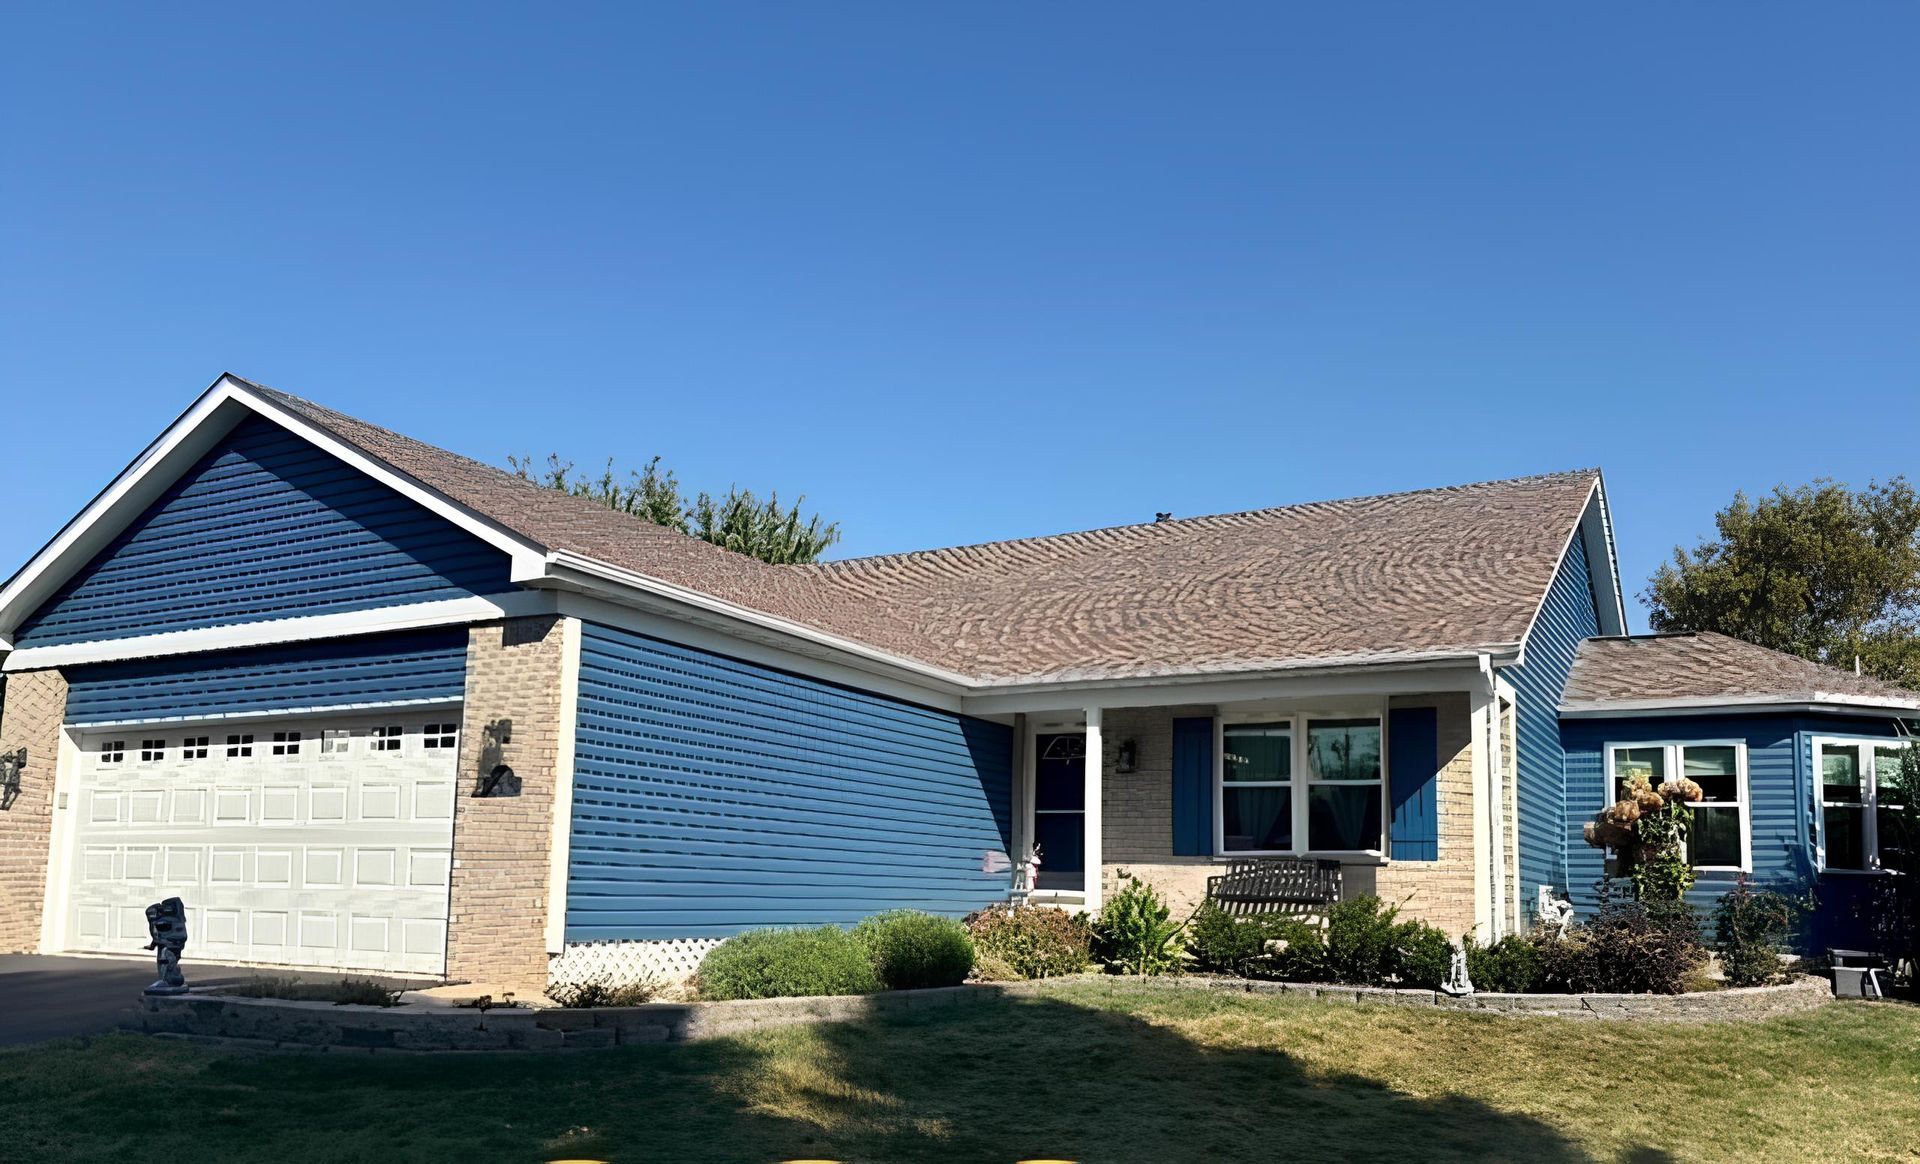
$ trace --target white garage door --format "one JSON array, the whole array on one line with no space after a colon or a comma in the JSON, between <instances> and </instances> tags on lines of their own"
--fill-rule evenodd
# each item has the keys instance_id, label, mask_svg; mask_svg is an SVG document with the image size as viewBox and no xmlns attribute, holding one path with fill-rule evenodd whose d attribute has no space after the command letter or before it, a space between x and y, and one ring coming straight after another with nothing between
<instances>
[{"instance_id":1,"label":"white garage door","mask_svg":"<svg viewBox=\"0 0 1920 1164\"><path fill-rule=\"evenodd\" d=\"M63 917L64 946L75 951L138 953L147 940L144 907L166 897L180 896L189 911L188 961L237 961L438 975L443 972L458 742L457 713L146 726L89 732L81 737Z\"/></svg>"}]
</instances>

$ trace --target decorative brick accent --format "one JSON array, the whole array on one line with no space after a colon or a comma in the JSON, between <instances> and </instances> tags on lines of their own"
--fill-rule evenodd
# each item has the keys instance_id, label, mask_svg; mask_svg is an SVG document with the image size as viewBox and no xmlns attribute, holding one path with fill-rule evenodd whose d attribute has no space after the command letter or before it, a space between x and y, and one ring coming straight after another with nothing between
<instances>
[{"instance_id":1,"label":"decorative brick accent","mask_svg":"<svg viewBox=\"0 0 1920 1164\"><path fill-rule=\"evenodd\" d=\"M57 670L15 672L6 679L4 711L0 713L0 751L13 752L25 746L29 759L21 775L21 793L11 807L0 813L0 952L31 952L38 948L43 913L51 832L54 783L68 688L63 675Z\"/></svg>"},{"instance_id":2,"label":"decorative brick accent","mask_svg":"<svg viewBox=\"0 0 1920 1164\"><path fill-rule=\"evenodd\" d=\"M1185 857L1172 854L1172 722L1176 717L1215 714L1212 707L1170 708L1107 709L1103 718L1103 893L1115 892L1121 871L1152 884L1167 898L1176 917L1184 917L1204 899L1207 879L1220 871L1220 863L1209 857ZM1343 890L1348 897L1372 893L1401 906L1403 916L1428 921L1455 937L1471 931L1474 922L1472 757L1468 699L1464 693L1392 698L1392 708L1433 706L1438 710L1440 767L1437 792L1439 860L1347 864L1343 870ZM1117 772L1118 748L1127 738L1136 742L1137 768L1133 773Z\"/></svg>"},{"instance_id":3,"label":"decorative brick accent","mask_svg":"<svg viewBox=\"0 0 1920 1164\"><path fill-rule=\"evenodd\" d=\"M496 984L537 996L547 984L546 927L551 829L559 745L562 669L567 621L557 616L538 616L477 625L470 630L454 830L447 966L449 978ZM506 786L507 795L473 796L479 780L503 764L511 768L516 782Z\"/></svg>"}]
</instances>

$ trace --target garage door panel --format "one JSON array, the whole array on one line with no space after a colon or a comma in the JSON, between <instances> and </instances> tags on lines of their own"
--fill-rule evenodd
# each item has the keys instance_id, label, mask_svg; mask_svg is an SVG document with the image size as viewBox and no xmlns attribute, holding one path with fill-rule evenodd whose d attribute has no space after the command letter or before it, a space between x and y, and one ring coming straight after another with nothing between
<instances>
[{"instance_id":1,"label":"garage door panel","mask_svg":"<svg viewBox=\"0 0 1920 1164\"><path fill-rule=\"evenodd\" d=\"M446 713L386 716L372 718L165 729L118 728L81 739L77 822L63 916L69 949L133 953L146 944L145 905L166 896L180 896L189 908L189 957L433 974L443 972L458 729Z\"/></svg>"}]
</instances>

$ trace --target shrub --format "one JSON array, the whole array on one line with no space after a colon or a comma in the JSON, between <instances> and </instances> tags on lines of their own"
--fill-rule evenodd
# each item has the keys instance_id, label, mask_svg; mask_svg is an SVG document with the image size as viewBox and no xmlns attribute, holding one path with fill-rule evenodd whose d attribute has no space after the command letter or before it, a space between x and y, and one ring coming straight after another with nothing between
<instances>
[{"instance_id":1,"label":"shrub","mask_svg":"<svg viewBox=\"0 0 1920 1164\"><path fill-rule=\"evenodd\" d=\"M1259 976L1269 960L1267 947L1272 927L1262 918L1237 919L1210 899L1203 902L1188 924L1187 947L1198 967L1205 970L1245 977Z\"/></svg>"},{"instance_id":2,"label":"shrub","mask_svg":"<svg viewBox=\"0 0 1920 1164\"><path fill-rule=\"evenodd\" d=\"M960 921L911 910L896 910L865 919L853 931L856 938L865 945L882 987L892 990L953 986L962 983L974 967L975 949L966 927Z\"/></svg>"},{"instance_id":3,"label":"shrub","mask_svg":"<svg viewBox=\"0 0 1920 1164\"><path fill-rule=\"evenodd\" d=\"M1489 945L1480 947L1469 935L1465 940L1469 977L1476 990L1498 993L1524 993L1531 989L1541 977L1542 955L1536 940L1520 935L1508 935Z\"/></svg>"},{"instance_id":4,"label":"shrub","mask_svg":"<svg viewBox=\"0 0 1920 1164\"><path fill-rule=\"evenodd\" d=\"M1317 921L1294 916L1279 916L1263 919L1269 950L1267 969L1272 976L1287 981L1327 981L1331 976L1328 966L1325 934Z\"/></svg>"},{"instance_id":5,"label":"shrub","mask_svg":"<svg viewBox=\"0 0 1920 1164\"><path fill-rule=\"evenodd\" d=\"M625 982L617 981L608 975L600 975L582 981L550 985L545 992L546 997L562 1008L572 1009L635 1006L646 1004L659 994L662 984L650 977Z\"/></svg>"},{"instance_id":6,"label":"shrub","mask_svg":"<svg viewBox=\"0 0 1920 1164\"><path fill-rule=\"evenodd\" d=\"M718 1000L871 993L881 986L865 944L848 931L831 925L814 928L753 930L728 939L707 953L698 970L698 991L703 998Z\"/></svg>"},{"instance_id":7,"label":"shrub","mask_svg":"<svg viewBox=\"0 0 1920 1164\"><path fill-rule=\"evenodd\" d=\"M244 997L330 1002L336 1005L365 1005L383 1007L395 1007L405 990L389 987L369 979L355 979L343 978L336 982L305 982L294 976L268 976L255 976L245 982L224 988L223 993Z\"/></svg>"},{"instance_id":8,"label":"shrub","mask_svg":"<svg viewBox=\"0 0 1920 1164\"><path fill-rule=\"evenodd\" d=\"M1378 984L1387 981L1397 968L1400 928L1397 922L1398 907L1384 905L1377 896L1365 895L1336 903L1328 910L1325 940L1325 965L1333 981L1354 984Z\"/></svg>"},{"instance_id":9,"label":"shrub","mask_svg":"<svg viewBox=\"0 0 1920 1164\"><path fill-rule=\"evenodd\" d=\"M1090 936L1084 915L1070 915L1060 910L1046 907L1022 906L1009 910L1003 907L991 907L969 916L964 923L974 943L978 976L992 980L1036 979L1083 972L1090 964Z\"/></svg>"},{"instance_id":10,"label":"shrub","mask_svg":"<svg viewBox=\"0 0 1920 1164\"><path fill-rule=\"evenodd\" d=\"M1733 986L1764 985L1783 974L1785 967L1779 951L1789 938L1807 903L1772 890L1754 889L1744 873L1734 888L1721 896L1715 911L1715 936L1726 981Z\"/></svg>"},{"instance_id":11,"label":"shrub","mask_svg":"<svg viewBox=\"0 0 1920 1164\"><path fill-rule=\"evenodd\" d=\"M1538 941L1541 983L1547 991L1681 994L1694 974L1707 962L1707 955L1699 940L1699 917L1683 902L1654 905L1639 902L1617 903L1603 898L1594 919L1571 930L1566 938L1547 936Z\"/></svg>"},{"instance_id":12,"label":"shrub","mask_svg":"<svg viewBox=\"0 0 1920 1164\"><path fill-rule=\"evenodd\" d=\"M1105 902L1093 927L1096 954L1112 968L1127 974L1156 975L1180 971L1182 924L1171 920L1169 907L1151 886L1123 872L1121 889Z\"/></svg>"},{"instance_id":13,"label":"shrub","mask_svg":"<svg viewBox=\"0 0 1920 1164\"><path fill-rule=\"evenodd\" d=\"M1438 989L1445 981L1451 968L1454 947L1443 931L1422 921L1410 921L1399 925L1396 937L1396 975L1402 985L1424 989Z\"/></svg>"}]
</instances>

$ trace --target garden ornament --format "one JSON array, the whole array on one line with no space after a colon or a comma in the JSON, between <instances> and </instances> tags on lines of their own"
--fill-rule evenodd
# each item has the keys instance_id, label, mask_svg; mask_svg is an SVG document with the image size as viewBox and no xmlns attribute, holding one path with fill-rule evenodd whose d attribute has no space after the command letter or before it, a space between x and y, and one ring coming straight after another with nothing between
<instances>
[{"instance_id":1,"label":"garden ornament","mask_svg":"<svg viewBox=\"0 0 1920 1164\"><path fill-rule=\"evenodd\" d=\"M149 928L150 942L145 948L155 951L159 979L145 989L144 993L150 995L175 995L187 993L188 987L178 964L188 936L183 902L176 896L147 907L145 912Z\"/></svg>"},{"instance_id":2,"label":"garden ornament","mask_svg":"<svg viewBox=\"0 0 1920 1164\"><path fill-rule=\"evenodd\" d=\"M1540 923L1544 926L1556 929L1559 937L1566 938L1574 918L1574 908L1569 900L1554 898L1552 886L1542 884L1538 888L1537 910Z\"/></svg>"},{"instance_id":3,"label":"garden ornament","mask_svg":"<svg viewBox=\"0 0 1920 1164\"><path fill-rule=\"evenodd\" d=\"M1462 946L1456 946L1452 953L1449 972L1441 987L1444 993L1454 996L1472 995L1476 991L1469 977L1466 949Z\"/></svg>"}]
</instances>

